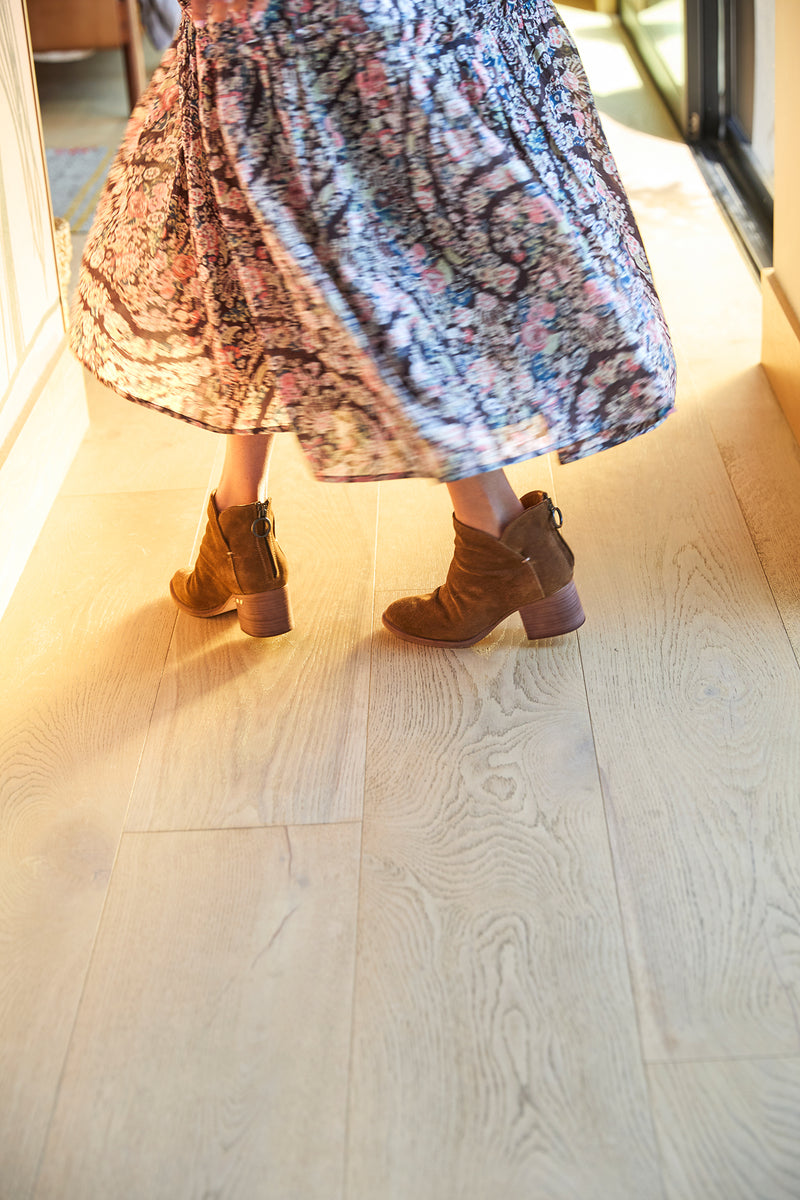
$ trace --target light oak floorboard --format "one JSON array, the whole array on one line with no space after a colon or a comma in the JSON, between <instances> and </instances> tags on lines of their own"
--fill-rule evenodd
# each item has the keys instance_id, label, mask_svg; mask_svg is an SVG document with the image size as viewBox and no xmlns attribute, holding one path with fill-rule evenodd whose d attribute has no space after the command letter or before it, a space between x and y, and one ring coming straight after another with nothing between
<instances>
[{"instance_id":1,"label":"light oak floorboard","mask_svg":"<svg viewBox=\"0 0 800 1200\"><path fill-rule=\"evenodd\" d=\"M663 1152L664 1168L669 1200L795 1200L800 1194L800 1139L798 1135L798 1114L800 1110L800 1058L661 1064L649 1068L656 1121Z\"/></svg>"},{"instance_id":2,"label":"light oak floorboard","mask_svg":"<svg viewBox=\"0 0 800 1200\"><path fill-rule=\"evenodd\" d=\"M770 388L762 368L753 364L755 357L751 357L750 363L708 386L703 393L706 410L723 459L796 657L800 663L800 449Z\"/></svg>"},{"instance_id":3,"label":"light oak floorboard","mask_svg":"<svg viewBox=\"0 0 800 1200\"><path fill-rule=\"evenodd\" d=\"M723 219L693 164L683 163L677 154L671 170L680 181L680 206L663 209L636 191L632 194L675 340L680 348L680 375L699 396L796 654L800 657L800 450L760 366L762 305L760 288L746 263L729 240ZM653 167L647 160L639 169L650 172Z\"/></svg>"},{"instance_id":4,"label":"light oak floorboard","mask_svg":"<svg viewBox=\"0 0 800 1200\"><path fill-rule=\"evenodd\" d=\"M603 18L578 14L578 40L603 116L605 127L636 214L674 339L680 348L680 376L699 394L752 537L796 653L800 657L800 451L760 367L762 310L761 290L751 268L738 249L688 147L676 137L662 104L645 78L636 86L636 71L621 43L610 56L607 41L591 36L581 40L582 22L597 23Z\"/></svg>"},{"instance_id":5,"label":"light oak floorboard","mask_svg":"<svg viewBox=\"0 0 800 1200\"><path fill-rule=\"evenodd\" d=\"M164 588L176 547L188 549L193 533L183 493L61 499L53 509L0 626L4 678L0 698L0 1081L0 1197L19 1200L29 1195L80 995L119 837L175 617ZM196 493L187 506L190 512L200 500Z\"/></svg>"},{"instance_id":6,"label":"light oak floorboard","mask_svg":"<svg viewBox=\"0 0 800 1200\"><path fill-rule=\"evenodd\" d=\"M514 617L479 647L453 652L414 647L379 633L374 654L348 1145L347 1200L474 1198L605 1200L661 1195L625 955L576 637L529 645Z\"/></svg>"},{"instance_id":7,"label":"light oak floorboard","mask_svg":"<svg viewBox=\"0 0 800 1200\"><path fill-rule=\"evenodd\" d=\"M652 947L659 935L678 950L674 978L686 977L684 998L676 985L661 994L673 951L664 946L663 968L637 976L643 1001L645 1048L657 1055L796 1049L795 1031L800 850L789 811L798 788L796 670L785 649L747 542L729 503L722 537L716 492L727 487L706 433L696 439L705 412L795 653L799 640L795 553L799 490L797 450L759 369L760 296L757 283L735 244L686 144L670 141L665 128L652 121L648 137L634 131L626 115L626 127L606 119L607 133L637 216L679 354L680 404L692 403L693 415L679 418L684 435L659 432L638 444L597 460L596 490L587 487L596 470L586 463L578 492L589 505L628 467L637 487L621 486L619 494L626 533L664 539L651 498L660 487L675 510L667 519L675 530L654 563L650 551L640 555L639 570L649 571L671 597L677 584L675 616L694 592L693 635L676 637L663 620L650 632L678 665L682 641L687 662L696 657L697 669L678 678L665 655L651 677L650 696L639 695L646 680L632 661L619 687L631 711L625 723L632 740L640 730L650 750L650 782L646 781L646 763L630 762L647 803L658 812L667 793L669 814L661 854L638 845L636 869L644 881L649 853L660 866L652 894L640 893L639 911L649 915L642 939ZM619 873L625 901L635 814L628 802L621 808ZM667 930L658 930L658 892L669 863L684 897L672 915L674 895L666 906ZM626 734L612 731L613 701L609 703L609 758L619 764ZM747 569L745 593L721 588L721 574ZM645 735L642 716L659 708L676 710L666 728L659 717ZM598 702L609 681L588 674L590 699ZM723 616L728 628L722 639L700 621ZM587 664L594 625L579 635ZM662 570L671 542L675 547L671 579ZM593 82L595 41L584 43ZM761 1010L770 1029L752 1038ZM690 547L700 551L692 581ZM720 1008L717 1019L691 1011ZM686 488L685 467L693 463L691 487ZM619 660L617 653L605 659L608 672ZM658 462L664 435L672 444ZM592 562L600 564L593 529ZM620 549L609 543L616 571ZM687 544L679 548L679 526L684 527ZM663 749L675 745L673 767ZM704 463L714 467L703 487ZM643 946L645 962L659 953ZM734 1030L744 1018L741 1043ZM717 947L712 966L706 948ZM630 588L618 598L627 607ZM751 953L764 964L752 969ZM613 515L609 504L596 517ZM556 478L573 479L568 468Z\"/></svg>"},{"instance_id":8,"label":"light oak floorboard","mask_svg":"<svg viewBox=\"0 0 800 1200\"><path fill-rule=\"evenodd\" d=\"M657 1059L798 1052L798 1029L791 991L800 871L800 844L795 809L800 787L800 672L697 398L684 391L678 411L660 430L598 457L560 470L556 477L567 520L564 531L577 553L579 586L588 618L579 640L633 970L646 1058ZM780 939L771 927L776 905L787 924Z\"/></svg>"},{"instance_id":9,"label":"light oak floorboard","mask_svg":"<svg viewBox=\"0 0 800 1200\"><path fill-rule=\"evenodd\" d=\"M312 479L293 439L279 439L271 480L277 537L288 557L295 629L285 636L256 640L241 633L234 613L203 621L180 613L142 761L127 828L141 830L236 827L360 819L362 809L369 679L377 497L377 484L321 485Z\"/></svg>"},{"instance_id":10,"label":"light oak floorboard","mask_svg":"<svg viewBox=\"0 0 800 1200\"><path fill-rule=\"evenodd\" d=\"M639 134L608 120L606 126L638 219L674 339L680 350L680 376L701 397L710 425L796 654L800 657L800 451L760 366L762 310L761 290L750 267L739 252L687 146Z\"/></svg>"},{"instance_id":11,"label":"light oak floorboard","mask_svg":"<svg viewBox=\"0 0 800 1200\"><path fill-rule=\"evenodd\" d=\"M360 825L125 836L122 845L62 1083L35 1197L83 1200L179 1200L215 1196L245 1200L332 1200L341 1195L346 1091L354 956Z\"/></svg>"}]
</instances>

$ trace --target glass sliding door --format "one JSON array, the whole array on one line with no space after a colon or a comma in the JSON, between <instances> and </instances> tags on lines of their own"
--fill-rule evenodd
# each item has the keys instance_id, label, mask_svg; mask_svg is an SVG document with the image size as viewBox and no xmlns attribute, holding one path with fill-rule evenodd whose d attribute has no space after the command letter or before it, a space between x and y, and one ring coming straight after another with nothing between
<instances>
[{"instance_id":1,"label":"glass sliding door","mask_svg":"<svg viewBox=\"0 0 800 1200\"><path fill-rule=\"evenodd\" d=\"M682 132L688 136L690 110L688 90L688 52L686 0L620 0L620 13L623 23L633 38L638 50L672 112Z\"/></svg>"},{"instance_id":2,"label":"glass sliding door","mask_svg":"<svg viewBox=\"0 0 800 1200\"><path fill-rule=\"evenodd\" d=\"M771 237L774 147L774 74L775 0L619 0L622 21L687 140L693 144L712 189L730 217L756 267L768 266L771 256Z\"/></svg>"},{"instance_id":3,"label":"glass sliding door","mask_svg":"<svg viewBox=\"0 0 800 1200\"><path fill-rule=\"evenodd\" d=\"M775 0L714 0L718 8L719 31L716 88L718 99L716 128L703 127L699 150L705 154L710 170L732 194L732 200L726 206L746 249L757 269L770 265L772 252L775 84ZM706 90L710 94L713 81L707 81Z\"/></svg>"},{"instance_id":4,"label":"glass sliding door","mask_svg":"<svg viewBox=\"0 0 800 1200\"><path fill-rule=\"evenodd\" d=\"M775 21L774 0L730 0L727 24L726 85L725 89L724 134L734 153L738 153L758 184L771 197L774 190L774 87L775 65Z\"/></svg>"}]
</instances>

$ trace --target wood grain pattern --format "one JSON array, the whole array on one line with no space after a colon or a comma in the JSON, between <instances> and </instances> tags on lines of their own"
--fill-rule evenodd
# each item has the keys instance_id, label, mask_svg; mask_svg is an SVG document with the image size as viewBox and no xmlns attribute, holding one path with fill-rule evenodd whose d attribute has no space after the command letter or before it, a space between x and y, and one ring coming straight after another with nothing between
<instances>
[{"instance_id":1,"label":"wood grain pattern","mask_svg":"<svg viewBox=\"0 0 800 1200\"><path fill-rule=\"evenodd\" d=\"M800 1110L800 1058L661 1064L650 1067L654 1111L663 1153L668 1200L795 1200L800 1193L800 1140L797 1133Z\"/></svg>"},{"instance_id":2,"label":"wood grain pattern","mask_svg":"<svg viewBox=\"0 0 800 1200\"><path fill-rule=\"evenodd\" d=\"M731 256L723 272L716 264L713 272L697 272L692 303L707 314L699 325L675 298L673 324L683 349L682 367L687 377L696 388L788 634L800 658L800 450L760 366L761 293L745 265L737 256ZM668 257L675 258L675 246L666 247L662 234L651 250L657 270L665 271ZM687 270L691 254L700 252L699 242L684 247L679 256ZM722 290L731 299L721 308L717 299ZM708 233L710 217L693 237ZM676 290L681 286L677 278L673 281Z\"/></svg>"},{"instance_id":3,"label":"wood grain pattern","mask_svg":"<svg viewBox=\"0 0 800 1200\"><path fill-rule=\"evenodd\" d=\"M677 414L658 431L598 458L558 471L559 494L580 566L579 584L589 619L579 638L635 981L646 1057L658 1059L797 1052L798 1033L779 941L771 933L767 916L776 904L785 914L796 914L800 872L800 844L794 802L800 791L800 679L792 650L696 397L685 391ZM776 872L779 845L787 870Z\"/></svg>"},{"instance_id":4,"label":"wood grain pattern","mask_svg":"<svg viewBox=\"0 0 800 1200\"><path fill-rule=\"evenodd\" d=\"M738 369L729 360L727 373L705 387L703 394L704 405L723 460L796 657L800 660L800 450L769 387L762 368L753 366L752 362Z\"/></svg>"},{"instance_id":5,"label":"wood grain pattern","mask_svg":"<svg viewBox=\"0 0 800 1200\"><path fill-rule=\"evenodd\" d=\"M142 760L127 827L133 829L227 828L267 824L328 822L361 818L370 660L369 636L372 613L377 485L319 485L310 476L294 443L282 439L275 455L271 484L278 538L288 557L295 630L275 639L251 639L241 633L233 613L206 622L180 614Z\"/></svg>"},{"instance_id":6,"label":"wood grain pattern","mask_svg":"<svg viewBox=\"0 0 800 1200\"><path fill-rule=\"evenodd\" d=\"M0 1075L4 1100L0 1105L0 1197L19 1200L29 1194L51 1112L55 1090L80 996L122 824L174 620L164 586L174 555L190 544L193 530L184 513L195 509L200 496L154 495L61 500L52 511L0 628L4 682L0 694Z\"/></svg>"},{"instance_id":7,"label":"wood grain pattern","mask_svg":"<svg viewBox=\"0 0 800 1200\"><path fill-rule=\"evenodd\" d=\"M350 1200L496 1196L564 1200L661 1195L577 645L574 635L529 647L520 628L511 622L473 650L444 652L409 646L380 634L374 659L360 912L347 1191Z\"/></svg>"},{"instance_id":8,"label":"wood grain pattern","mask_svg":"<svg viewBox=\"0 0 800 1200\"><path fill-rule=\"evenodd\" d=\"M96 1200L123 1194L127 1200L176 1200L180 1197L223 1196L231 1200L332 1200L341 1195L347 1067L350 1028L360 825L325 827L125 836L123 840L35 1194L37 1198Z\"/></svg>"},{"instance_id":9,"label":"wood grain pattern","mask_svg":"<svg viewBox=\"0 0 800 1200\"><path fill-rule=\"evenodd\" d=\"M708 989L708 1005L770 1011L777 997L785 1031L776 1044L796 1048L789 1007L799 981L798 840L790 812L797 789L797 679L747 541L724 492L731 485L796 657L800 655L800 560L797 531L800 526L800 453L760 369L761 293L749 266L725 234L724 222L686 147L612 128L608 130L639 221L679 355L679 376L684 385L681 402L695 411L666 454L673 471L632 447L628 469L648 490L625 488L620 498L625 509L651 512L651 483L663 489L697 525L700 541L684 526L712 586L706 598L708 613L727 627L721 642L711 625L684 639L686 654L702 655L697 678L716 700L717 720L708 725L709 706L687 695L684 710L697 757L704 759L699 774L687 781L679 765L670 770L675 793L668 802L673 814L665 828L665 870L684 873L692 934L675 938L687 946L697 939L718 951L717 979ZM708 896L702 883L693 897L695 864L705 855L690 844L696 834L685 828L686 843L675 853L670 832L680 791L686 800L712 792L716 801L712 812L697 811L709 859L699 877L715 876L715 890ZM751 1041L753 1010L739 1039L733 1029L706 1042L702 1017L685 1047L682 1035L669 1046L672 1053L737 1053L775 1050L770 1034ZM745 964L738 979L738 947L719 934L723 911L745 939L742 906L745 895L755 952L765 965L752 973L748 989ZM652 732L655 742L654 766L665 762L656 747L674 740L685 760L684 719L664 728L660 716ZM744 594L721 591L713 575L746 570ZM696 1001L708 985L698 979L708 968L692 951L691 991ZM728 476L723 476L704 430L704 413ZM667 680L666 708L680 705L680 695ZM659 574L667 594L680 576ZM651 679L655 695L664 687L657 669ZM757 998L757 979L773 981ZM650 939L658 936L656 919L648 921ZM648 789L655 797L664 791L662 780ZM679 1006L687 1013L694 1003L689 995ZM641 902L654 912L655 893ZM720 910L714 892L728 894ZM730 772L741 772L732 787ZM731 833L738 849L731 855Z\"/></svg>"}]
</instances>

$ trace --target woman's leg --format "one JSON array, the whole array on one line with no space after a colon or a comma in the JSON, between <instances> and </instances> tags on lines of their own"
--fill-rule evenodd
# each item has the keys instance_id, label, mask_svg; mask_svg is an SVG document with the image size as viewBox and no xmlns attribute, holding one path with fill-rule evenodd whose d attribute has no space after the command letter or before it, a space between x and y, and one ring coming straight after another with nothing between
<instances>
[{"instance_id":1,"label":"woman's leg","mask_svg":"<svg viewBox=\"0 0 800 1200\"><path fill-rule=\"evenodd\" d=\"M217 512L233 506L250 504L266 499L266 487L269 462L274 438L273 434L257 435L227 435L223 469L215 497Z\"/></svg>"},{"instance_id":2,"label":"woman's leg","mask_svg":"<svg viewBox=\"0 0 800 1200\"><path fill-rule=\"evenodd\" d=\"M524 512L523 506L513 490L503 470L497 470L455 481L447 484L455 516L463 524L498 537L513 520Z\"/></svg>"},{"instance_id":3,"label":"woman's leg","mask_svg":"<svg viewBox=\"0 0 800 1200\"><path fill-rule=\"evenodd\" d=\"M504 472L499 469L447 484L455 515L461 523L498 537L509 523L524 511ZM265 499L268 471L274 434L258 435L227 435L223 469L216 491L216 506L218 512L232 506L248 504Z\"/></svg>"}]
</instances>

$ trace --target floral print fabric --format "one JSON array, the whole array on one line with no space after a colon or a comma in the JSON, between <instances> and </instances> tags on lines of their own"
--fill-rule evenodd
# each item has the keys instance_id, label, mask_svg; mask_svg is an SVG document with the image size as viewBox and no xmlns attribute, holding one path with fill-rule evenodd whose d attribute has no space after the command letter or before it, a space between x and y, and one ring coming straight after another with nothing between
<instances>
[{"instance_id":1,"label":"floral print fabric","mask_svg":"<svg viewBox=\"0 0 800 1200\"><path fill-rule=\"evenodd\" d=\"M252 0L225 21L195 27L185 12L178 36L133 115L86 248L72 324L73 347L87 366L118 393L225 434L294 430L320 479L370 479L424 474L451 481L556 449L564 462L620 442L655 426L673 407L675 372L671 345L634 219L605 140L576 50L549 0L360 0Z\"/></svg>"}]
</instances>

